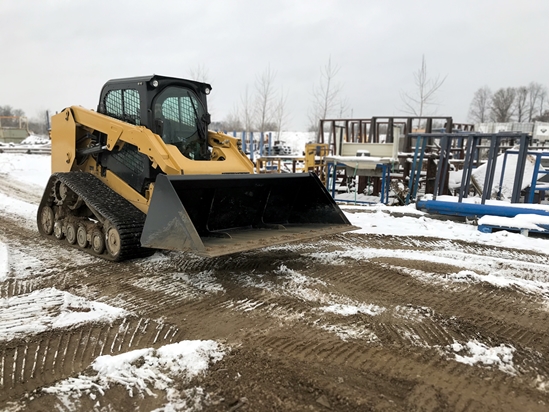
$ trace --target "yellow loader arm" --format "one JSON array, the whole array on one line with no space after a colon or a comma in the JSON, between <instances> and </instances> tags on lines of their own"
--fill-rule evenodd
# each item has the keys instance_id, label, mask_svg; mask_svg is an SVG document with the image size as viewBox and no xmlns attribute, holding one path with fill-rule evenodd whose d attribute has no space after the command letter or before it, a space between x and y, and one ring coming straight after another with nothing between
<instances>
[{"instance_id":1,"label":"yellow loader arm","mask_svg":"<svg viewBox=\"0 0 549 412\"><path fill-rule=\"evenodd\" d=\"M158 165L163 172L168 175L189 174L253 173L253 164L240 149L240 143L239 139L217 132L208 131L208 143L212 147L211 162L198 162L184 157L175 146L164 143L160 136L156 135L146 127L133 125L79 106L73 106L52 117L52 172L64 172L73 170L76 154L75 135L78 139L77 127L80 126L89 132L98 131L107 135L107 141L105 149L110 151L120 149L123 143L128 143L137 147L139 151L149 157L154 166Z\"/></svg>"}]
</instances>

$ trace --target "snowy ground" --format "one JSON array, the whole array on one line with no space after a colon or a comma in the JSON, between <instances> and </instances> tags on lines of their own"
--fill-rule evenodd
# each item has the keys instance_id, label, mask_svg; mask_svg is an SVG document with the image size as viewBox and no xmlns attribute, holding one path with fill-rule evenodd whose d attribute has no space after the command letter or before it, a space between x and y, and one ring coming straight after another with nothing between
<instances>
[{"instance_id":1,"label":"snowy ground","mask_svg":"<svg viewBox=\"0 0 549 412\"><path fill-rule=\"evenodd\" d=\"M481 233L474 224L460 223L450 220L431 219L428 214L418 210L412 205L401 207L391 207L380 204L369 206L346 204L340 206L352 224L361 228L356 233L402 236L427 236L453 240L459 240L481 244L534 251L549 254L549 240L542 238L526 237L520 234L503 231L491 233ZM20 181L36 189L37 196L41 195L49 177L50 163L49 156L18 154L0 154L0 176L14 180ZM18 216L23 220L27 222L29 227L33 227L37 209L37 205L14 198L5 193L0 192L0 213L8 213ZM16 269L27 263L10 260L9 246L0 241L0 281L12 269ZM455 256L448 259L459 258Z\"/></svg>"},{"instance_id":2,"label":"snowy ground","mask_svg":"<svg viewBox=\"0 0 549 412\"><path fill-rule=\"evenodd\" d=\"M98 356L91 366L94 372L93 376L81 376L60 382L43 390L66 398L65 405L69 405L72 397L85 396L94 397L108 389L113 383L122 384L129 393L150 394L152 389L165 391L169 402L163 410L195 410L207 395L200 386L183 395L169 389L174 375L191 377L207 372L208 366L220 360L231 349L220 342L192 340L166 345L158 349L142 349L115 356ZM479 232L475 225L431 218L413 206L402 207L343 205L342 209L352 224L359 227L358 233L413 237L423 236L532 251L549 255L549 240L525 237L517 233L499 232L489 234ZM21 338L47 330L90 322L112 321L126 315L126 310L82 298L54 288L50 288L0 300L0 341ZM490 269L498 263L496 257L480 261L457 252L448 252L426 256L403 250L375 250L376 256L410 260L422 259L441 264L450 264L460 260L466 270L449 276L443 281L453 283L465 282L484 283L497 287L514 287L549 299L549 279L532 275L532 267L528 268L526 277L523 262L517 262L515 269L500 271ZM491 365L513 376L516 372L513 363L514 347L503 345L490 347L473 339L467 342L458 342L440 349L458 362L470 365ZM38 199L49 177L49 157L41 155L0 154L0 179L23 182L30 189L34 188ZM37 208L37 202L14 197L5 192L0 192L0 216L6 214L17 217L29 228L33 227ZM319 310L344 316L355 315L359 313L376 316L384 312L386 308L345 300L339 301L328 295ZM24 276L25 268L34 264L23 256L10 254L10 242L1 242L4 234L0 233L0 281L4 281L8 275ZM343 258L366 260L371 258L372 249L362 249L358 247L344 252L324 252L313 257L334 265ZM285 290L307 300L307 286L299 275L282 266L279 271L293 279ZM441 282L423 273L416 275L426 282ZM36 294L41 296L41 305L29 305L27 301L36 301ZM253 303L247 310L255 310Z\"/></svg>"}]
</instances>

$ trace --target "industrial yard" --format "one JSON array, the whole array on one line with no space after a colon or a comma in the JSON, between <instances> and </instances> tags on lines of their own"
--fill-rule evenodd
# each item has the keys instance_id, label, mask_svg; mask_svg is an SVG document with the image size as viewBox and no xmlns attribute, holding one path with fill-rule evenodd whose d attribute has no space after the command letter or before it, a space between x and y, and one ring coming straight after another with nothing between
<instances>
[{"instance_id":1,"label":"industrial yard","mask_svg":"<svg viewBox=\"0 0 549 412\"><path fill-rule=\"evenodd\" d=\"M301 412L422 412L549 411L549 89L547 81L546 25L549 1L507 2L496 1L352 2L325 1L223 2L9 1L2 1L0 33L4 34L0 108L0 412Z\"/></svg>"}]
</instances>

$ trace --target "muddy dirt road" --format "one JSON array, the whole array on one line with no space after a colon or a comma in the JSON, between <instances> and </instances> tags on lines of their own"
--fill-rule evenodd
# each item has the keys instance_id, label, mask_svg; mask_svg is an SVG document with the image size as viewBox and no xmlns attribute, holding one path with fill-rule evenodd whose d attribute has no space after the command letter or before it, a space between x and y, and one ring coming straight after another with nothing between
<instances>
[{"instance_id":1,"label":"muddy dirt road","mask_svg":"<svg viewBox=\"0 0 549 412\"><path fill-rule=\"evenodd\" d=\"M90 374L90 363L100 355L118 355L135 349L154 348L184 340L215 340L227 347L224 357L211 365L205 373L190 379L173 380L170 386L184 398L192 388L201 388L201 397L189 410L235 411L549 411L549 325L548 255L463 242L437 239L350 234L338 235L313 243L271 248L209 260L180 253L159 253L145 260L117 263L97 260L65 245L40 238L29 222L6 214L0 221L0 240L8 245L16 266L0 284L1 311L10 309L12 323L23 324L31 317L27 309L43 296L36 291L56 290L126 310L126 315L111 322L98 321L69 327L51 327L33 334L5 336L0 342L0 404L7 410L82 410L121 411L162 409L170 395L156 387L136 394L119 383L106 390L91 387L79 397L46 392L42 390L64 380ZM509 274L517 281L500 285L485 281L495 271ZM37 200L23 191L17 195L27 201ZM55 294L50 298L55 311Z\"/></svg>"}]
</instances>

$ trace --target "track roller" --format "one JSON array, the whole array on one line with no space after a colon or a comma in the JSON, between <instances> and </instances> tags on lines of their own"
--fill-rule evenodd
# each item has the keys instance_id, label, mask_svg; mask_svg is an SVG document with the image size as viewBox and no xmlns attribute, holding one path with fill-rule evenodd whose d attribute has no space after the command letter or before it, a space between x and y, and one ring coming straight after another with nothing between
<instances>
[{"instance_id":1,"label":"track roller","mask_svg":"<svg viewBox=\"0 0 549 412\"><path fill-rule=\"evenodd\" d=\"M100 255L104 252L105 248L105 238L103 232L98 228L96 228L92 231L91 236L91 245L93 250L96 254Z\"/></svg>"},{"instance_id":2,"label":"track roller","mask_svg":"<svg viewBox=\"0 0 549 412\"><path fill-rule=\"evenodd\" d=\"M76 234L76 239L77 243L80 248L85 249L87 248L89 243L87 237L87 232L86 227L82 224L80 224L77 229Z\"/></svg>"},{"instance_id":3,"label":"track roller","mask_svg":"<svg viewBox=\"0 0 549 412\"><path fill-rule=\"evenodd\" d=\"M69 244L75 244L77 239L77 226L76 224L72 222L68 222L66 225L65 230L66 240L67 240Z\"/></svg>"},{"instance_id":4,"label":"track roller","mask_svg":"<svg viewBox=\"0 0 549 412\"><path fill-rule=\"evenodd\" d=\"M120 235L118 231L115 227L109 227L106 232L106 248L109 254L112 258L116 259L120 253L121 249L121 240Z\"/></svg>"},{"instance_id":5,"label":"track roller","mask_svg":"<svg viewBox=\"0 0 549 412\"><path fill-rule=\"evenodd\" d=\"M53 209L49 206L43 206L40 210L38 214L38 221L39 219L38 225L41 232L46 235L51 235L54 230L54 221L55 219Z\"/></svg>"}]
</instances>

